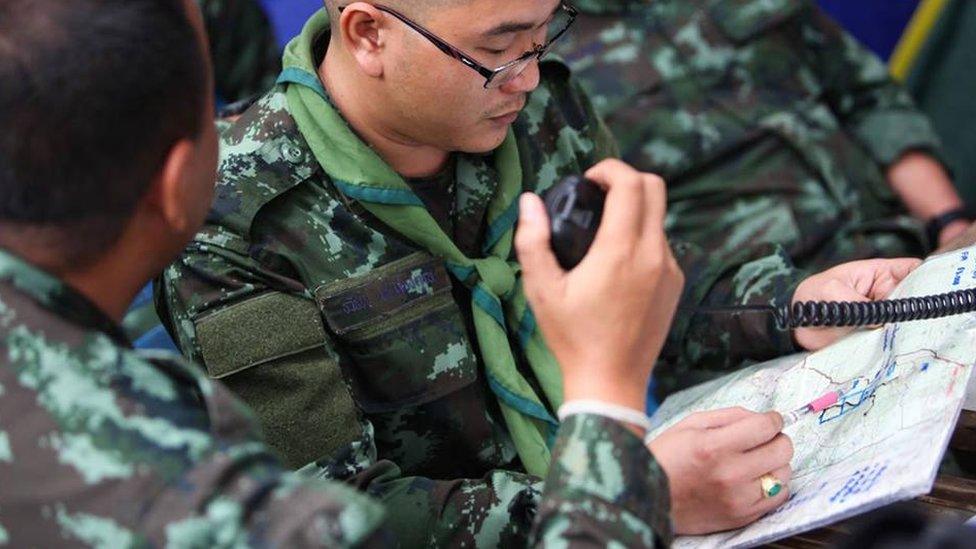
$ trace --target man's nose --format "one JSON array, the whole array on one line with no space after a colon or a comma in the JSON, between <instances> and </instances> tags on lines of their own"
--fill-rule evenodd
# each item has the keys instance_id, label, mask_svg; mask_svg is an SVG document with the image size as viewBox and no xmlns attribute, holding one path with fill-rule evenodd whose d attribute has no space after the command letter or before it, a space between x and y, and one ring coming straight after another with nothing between
<instances>
[{"instance_id":1,"label":"man's nose","mask_svg":"<svg viewBox=\"0 0 976 549\"><path fill-rule=\"evenodd\" d=\"M532 60L520 74L500 87L503 92L511 94L526 94L538 87L540 80L539 60Z\"/></svg>"}]
</instances>

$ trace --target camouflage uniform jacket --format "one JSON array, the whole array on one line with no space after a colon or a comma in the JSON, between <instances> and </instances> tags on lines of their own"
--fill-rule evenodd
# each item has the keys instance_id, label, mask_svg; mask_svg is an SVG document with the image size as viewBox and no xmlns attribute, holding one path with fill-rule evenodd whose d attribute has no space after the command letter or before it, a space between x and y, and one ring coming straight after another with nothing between
<instances>
[{"instance_id":1,"label":"camouflage uniform jacket","mask_svg":"<svg viewBox=\"0 0 976 549\"><path fill-rule=\"evenodd\" d=\"M274 455L259 441L252 418L234 396L174 355L141 356L131 349L120 329L88 300L49 275L0 250L0 470L0 545L39 547L93 545L119 547L144 546L348 546L389 542L381 531L383 509L346 485L304 479L283 469Z\"/></svg>"},{"instance_id":2,"label":"camouflage uniform jacket","mask_svg":"<svg viewBox=\"0 0 976 549\"><path fill-rule=\"evenodd\" d=\"M436 544L523 545L539 501L540 479L524 474L493 394L480 369L466 290L450 278L443 263L372 218L359 204L345 196L314 157L289 111L283 85L264 96L224 133L216 197L207 225L178 261L165 271L157 304L182 350L223 381L256 410L270 442L294 468L336 451L349 457L350 467L377 457L397 463L405 477L402 482L362 486L393 509L390 520L397 532ZM605 154L611 140L560 63L543 63L542 82L516 126L525 189L538 190L554 183L561 174L577 173ZM457 162L455 221L463 249L478 244L484 230L484 212L497 178L487 156L463 155ZM667 537L666 503L655 507L655 530ZM376 448L373 456L341 450L350 444ZM663 484L664 474L656 470L646 481Z\"/></svg>"},{"instance_id":3,"label":"camouflage uniform jacket","mask_svg":"<svg viewBox=\"0 0 976 549\"><path fill-rule=\"evenodd\" d=\"M927 119L914 106L906 92L891 81L884 65L807 0L582 0L576 3L584 15L555 51L565 59L618 140L623 159L642 170L659 174L668 181L670 236L698 248L697 257L683 260L693 303L727 304L769 302L771 294L785 294L808 274L845 261L874 257L920 256L925 250L918 224L907 217L886 181L885 169L910 149L938 153L938 142ZM770 341L755 318L732 319L702 315L689 325L679 320L675 328L684 367L729 368L737 365L749 347L755 359L790 351L789 340ZM659 367L654 376L667 384L669 372Z\"/></svg>"},{"instance_id":4,"label":"camouflage uniform jacket","mask_svg":"<svg viewBox=\"0 0 976 549\"><path fill-rule=\"evenodd\" d=\"M45 273L0 250L0 339L3 349L0 374L0 545L49 547L62 545L211 547L216 546L353 546L386 547L409 542L382 528L385 511L363 495L339 483L285 472L258 436L248 410L224 388L175 356L138 354L130 348L119 328L83 297ZM656 542L649 522L667 511L667 489L641 440L615 422L592 416L576 416L563 423L534 532L534 546L619 542L627 546L651 546ZM396 478L396 468L386 461L360 471L349 482L380 484L384 477ZM349 472L326 463L304 470L305 476L331 478ZM399 483L406 494L414 488ZM413 525L423 533L422 521Z\"/></svg>"}]
</instances>

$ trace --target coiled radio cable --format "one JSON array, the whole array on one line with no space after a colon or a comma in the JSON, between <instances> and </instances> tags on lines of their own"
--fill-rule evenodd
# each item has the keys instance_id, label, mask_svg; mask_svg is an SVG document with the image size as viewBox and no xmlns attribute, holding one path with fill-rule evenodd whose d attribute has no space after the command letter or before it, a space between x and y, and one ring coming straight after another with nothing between
<instances>
[{"instance_id":1,"label":"coiled radio cable","mask_svg":"<svg viewBox=\"0 0 976 549\"><path fill-rule=\"evenodd\" d=\"M930 296L914 297L868 302L827 302L805 301L782 306L758 305L720 307L699 307L694 312L713 314L760 311L772 314L779 329L784 330L813 327L861 327L947 317L976 311L976 289L966 289Z\"/></svg>"}]
</instances>

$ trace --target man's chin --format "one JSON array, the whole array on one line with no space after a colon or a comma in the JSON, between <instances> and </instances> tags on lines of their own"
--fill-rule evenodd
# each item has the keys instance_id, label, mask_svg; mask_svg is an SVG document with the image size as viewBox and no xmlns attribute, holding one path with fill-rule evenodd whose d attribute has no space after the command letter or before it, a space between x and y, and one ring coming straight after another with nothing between
<instances>
[{"instance_id":1,"label":"man's chin","mask_svg":"<svg viewBox=\"0 0 976 549\"><path fill-rule=\"evenodd\" d=\"M486 129L482 127L475 138L470 138L465 140L464 145L460 148L461 152L472 154L486 154L491 152L498 148L504 141L508 133L508 128L499 128L497 127Z\"/></svg>"}]
</instances>

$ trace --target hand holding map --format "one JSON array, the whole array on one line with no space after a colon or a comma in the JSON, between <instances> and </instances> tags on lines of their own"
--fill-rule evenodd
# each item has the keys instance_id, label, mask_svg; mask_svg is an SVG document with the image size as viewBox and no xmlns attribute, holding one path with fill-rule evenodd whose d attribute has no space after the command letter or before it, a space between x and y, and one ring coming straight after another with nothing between
<instances>
[{"instance_id":1,"label":"hand holding map","mask_svg":"<svg viewBox=\"0 0 976 549\"><path fill-rule=\"evenodd\" d=\"M781 505L788 497L787 486L792 474L789 464L794 452L791 440L782 434L783 420L779 413L756 413L738 407L691 414L650 442L650 449L668 477L672 504L671 514L675 532L679 534L693 534L740 527L750 523ZM772 472L784 487L770 497L763 497L758 478Z\"/></svg>"},{"instance_id":2,"label":"hand holding map","mask_svg":"<svg viewBox=\"0 0 976 549\"><path fill-rule=\"evenodd\" d=\"M795 444L789 500L764 518L742 529L706 536L688 536L677 539L675 547L745 547L773 541L900 500L930 492L940 462L959 414L976 355L976 314L894 324L860 331L816 353L792 356L747 368L725 377L671 396L654 416L657 434L695 412L738 406L759 412L774 410L788 414L835 390L837 399L797 418L784 432ZM930 258L902 282L891 297L923 296L976 287L976 248L967 248Z\"/></svg>"}]
</instances>

